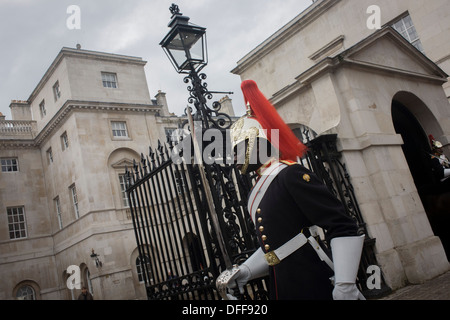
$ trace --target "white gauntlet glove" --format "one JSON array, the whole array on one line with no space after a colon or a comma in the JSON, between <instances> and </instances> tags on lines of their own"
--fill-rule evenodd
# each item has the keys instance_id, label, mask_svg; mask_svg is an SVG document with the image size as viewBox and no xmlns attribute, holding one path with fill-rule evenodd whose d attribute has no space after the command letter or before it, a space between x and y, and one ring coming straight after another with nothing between
<instances>
[{"instance_id":1,"label":"white gauntlet glove","mask_svg":"<svg viewBox=\"0 0 450 320\"><path fill-rule=\"evenodd\" d=\"M332 251L335 276L334 277L335 287L333 291L333 300L365 300L364 296L360 292L355 284L360 260L364 241L364 235L361 236L333 238L330 244Z\"/></svg>"},{"instance_id":2,"label":"white gauntlet glove","mask_svg":"<svg viewBox=\"0 0 450 320\"><path fill-rule=\"evenodd\" d=\"M239 272L234 275L228 282L228 288L233 289L237 286L241 294L245 293L244 292L244 287L248 281L261 277L267 276L269 273L269 268L267 263L264 257L264 253L260 247L255 253L246 260L243 264L239 266Z\"/></svg>"}]
</instances>

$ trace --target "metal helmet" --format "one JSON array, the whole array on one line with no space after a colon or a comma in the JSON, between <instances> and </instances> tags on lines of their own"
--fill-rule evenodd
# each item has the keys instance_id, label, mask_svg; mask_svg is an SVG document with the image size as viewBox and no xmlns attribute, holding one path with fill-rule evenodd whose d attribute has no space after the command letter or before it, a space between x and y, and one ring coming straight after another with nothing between
<instances>
[{"instance_id":1,"label":"metal helmet","mask_svg":"<svg viewBox=\"0 0 450 320\"><path fill-rule=\"evenodd\" d=\"M238 145L246 146L244 142L248 140L248 145L245 151L245 159L242 167L241 172L245 174L250 163L250 159L254 149L257 139L261 138L268 140L267 134L267 130L265 130L257 119L252 115L250 106L251 105L247 104L247 111L246 115L237 120L231 127L231 133L230 131L232 149L238 148Z\"/></svg>"},{"instance_id":2,"label":"metal helmet","mask_svg":"<svg viewBox=\"0 0 450 320\"><path fill-rule=\"evenodd\" d=\"M248 167L251 155L257 138L262 138L268 140L279 152L280 159L296 161L298 157L302 157L307 148L298 139L280 116L274 106L266 99L253 80L246 80L242 82L241 87L247 107L247 111L246 115L239 119L231 128L231 140L233 148L248 139L248 147L246 151L246 160L241 170L244 174ZM277 139L272 136L273 130L277 130Z\"/></svg>"}]
</instances>

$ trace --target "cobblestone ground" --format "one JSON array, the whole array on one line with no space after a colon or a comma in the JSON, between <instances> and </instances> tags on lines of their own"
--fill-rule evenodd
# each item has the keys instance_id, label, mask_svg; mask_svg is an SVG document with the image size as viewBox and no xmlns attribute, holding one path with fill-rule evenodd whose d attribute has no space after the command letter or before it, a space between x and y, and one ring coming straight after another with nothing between
<instances>
[{"instance_id":1,"label":"cobblestone ground","mask_svg":"<svg viewBox=\"0 0 450 320\"><path fill-rule=\"evenodd\" d=\"M378 300L450 300L450 271L446 273L433 279L429 280L422 284L414 285L409 285L403 288L397 290L385 297Z\"/></svg>"}]
</instances>

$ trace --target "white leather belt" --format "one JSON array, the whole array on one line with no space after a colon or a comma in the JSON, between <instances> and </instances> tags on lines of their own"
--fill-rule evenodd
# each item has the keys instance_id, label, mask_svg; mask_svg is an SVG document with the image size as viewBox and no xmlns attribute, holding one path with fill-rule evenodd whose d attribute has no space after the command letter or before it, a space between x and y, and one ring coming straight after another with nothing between
<instances>
[{"instance_id":1,"label":"white leather belt","mask_svg":"<svg viewBox=\"0 0 450 320\"><path fill-rule=\"evenodd\" d=\"M319 257L322 261L326 262L329 267L334 271L333 263L319 244L313 236L310 236L308 239L302 232L277 249L272 251L265 254L265 258L269 266L274 266L280 263L284 259L299 249L305 244L308 243L312 246Z\"/></svg>"},{"instance_id":2,"label":"white leather belt","mask_svg":"<svg viewBox=\"0 0 450 320\"><path fill-rule=\"evenodd\" d=\"M265 258L269 266L273 266L278 264L284 259L293 253L309 241L304 234L301 233L296 236L277 249L273 251L269 252L265 254Z\"/></svg>"}]
</instances>

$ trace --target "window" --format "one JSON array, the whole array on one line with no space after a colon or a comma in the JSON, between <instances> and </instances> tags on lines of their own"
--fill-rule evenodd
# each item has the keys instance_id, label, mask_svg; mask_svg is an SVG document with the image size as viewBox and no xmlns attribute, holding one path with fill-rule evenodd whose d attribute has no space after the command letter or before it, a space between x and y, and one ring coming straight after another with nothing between
<instances>
[{"instance_id":1,"label":"window","mask_svg":"<svg viewBox=\"0 0 450 320\"><path fill-rule=\"evenodd\" d=\"M124 174L120 174L119 176L120 190L121 188L122 198L122 202L124 207L129 207L129 201L128 196L126 190L126 178Z\"/></svg>"},{"instance_id":2,"label":"window","mask_svg":"<svg viewBox=\"0 0 450 320\"><path fill-rule=\"evenodd\" d=\"M142 261L139 255L136 259L136 266L138 278L139 282L143 282L145 281L144 272L147 272L147 276L151 274L150 269L150 258L146 255L144 255ZM149 282L154 279L147 279Z\"/></svg>"},{"instance_id":3,"label":"window","mask_svg":"<svg viewBox=\"0 0 450 320\"><path fill-rule=\"evenodd\" d=\"M24 207L11 207L7 209L8 226L10 239L15 239L26 238L27 236L26 228L25 213Z\"/></svg>"},{"instance_id":4,"label":"window","mask_svg":"<svg viewBox=\"0 0 450 320\"><path fill-rule=\"evenodd\" d=\"M78 204L77 193L75 185L73 185L69 187L70 191L71 199L72 197L72 202L76 218L77 219L80 217L79 212Z\"/></svg>"},{"instance_id":5,"label":"window","mask_svg":"<svg viewBox=\"0 0 450 320\"><path fill-rule=\"evenodd\" d=\"M45 104L45 100L41 100L43 101L39 104L40 116L41 114L41 119L45 117L46 113Z\"/></svg>"},{"instance_id":6,"label":"window","mask_svg":"<svg viewBox=\"0 0 450 320\"><path fill-rule=\"evenodd\" d=\"M420 51L423 53L424 51L423 47L411 18L409 14L396 22L391 26L398 32L407 40L413 45Z\"/></svg>"},{"instance_id":7,"label":"window","mask_svg":"<svg viewBox=\"0 0 450 320\"><path fill-rule=\"evenodd\" d=\"M103 72L100 74L102 75L102 79L103 87L108 88L117 88L117 76L115 73L111 73Z\"/></svg>"},{"instance_id":8,"label":"window","mask_svg":"<svg viewBox=\"0 0 450 320\"><path fill-rule=\"evenodd\" d=\"M19 300L36 300L36 296L35 291L32 287L28 285L24 285L19 288L16 294L16 298Z\"/></svg>"},{"instance_id":9,"label":"window","mask_svg":"<svg viewBox=\"0 0 450 320\"><path fill-rule=\"evenodd\" d=\"M15 172L19 171L18 164L18 160L15 158L7 158L5 159L1 159L1 168L2 172Z\"/></svg>"},{"instance_id":10,"label":"window","mask_svg":"<svg viewBox=\"0 0 450 320\"><path fill-rule=\"evenodd\" d=\"M120 138L127 138L128 136L126 122L122 121L112 121L111 124L112 129L113 137Z\"/></svg>"},{"instance_id":11,"label":"window","mask_svg":"<svg viewBox=\"0 0 450 320\"><path fill-rule=\"evenodd\" d=\"M59 196L57 196L54 200L55 209L57 214L58 224L60 229L62 229L63 228L62 217L60 203Z\"/></svg>"},{"instance_id":12,"label":"window","mask_svg":"<svg viewBox=\"0 0 450 320\"><path fill-rule=\"evenodd\" d=\"M67 132L64 132L61 136L61 141L62 149L63 151L67 149L69 146Z\"/></svg>"},{"instance_id":13,"label":"window","mask_svg":"<svg viewBox=\"0 0 450 320\"><path fill-rule=\"evenodd\" d=\"M56 82L53 87L53 91L55 100L56 101L60 98L61 94L60 90L59 81L56 81Z\"/></svg>"},{"instance_id":14,"label":"window","mask_svg":"<svg viewBox=\"0 0 450 320\"><path fill-rule=\"evenodd\" d=\"M174 143L178 143L179 140L178 129L174 128L165 128L165 135L167 139L167 141L170 141Z\"/></svg>"},{"instance_id":15,"label":"window","mask_svg":"<svg viewBox=\"0 0 450 320\"><path fill-rule=\"evenodd\" d=\"M46 154L47 152L47 156L48 164L54 163L53 162L53 156L51 147L47 150Z\"/></svg>"}]
</instances>

